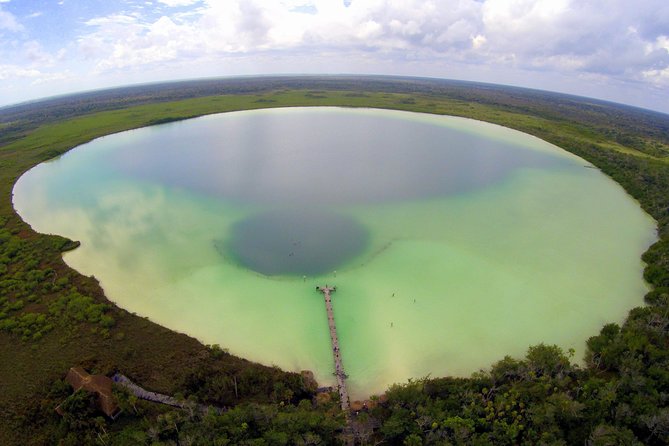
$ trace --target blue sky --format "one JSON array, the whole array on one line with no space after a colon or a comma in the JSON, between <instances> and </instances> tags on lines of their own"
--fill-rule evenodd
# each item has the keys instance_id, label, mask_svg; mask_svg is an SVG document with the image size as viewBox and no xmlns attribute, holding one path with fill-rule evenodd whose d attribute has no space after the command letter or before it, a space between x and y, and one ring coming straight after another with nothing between
<instances>
[{"instance_id":1,"label":"blue sky","mask_svg":"<svg viewBox=\"0 0 669 446\"><path fill-rule=\"evenodd\" d=\"M0 0L0 105L71 92L137 83L204 77L285 73L347 73L412 75L500 83L584 95L669 112L669 1L661 0L193 0Z\"/></svg>"}]
</instances>

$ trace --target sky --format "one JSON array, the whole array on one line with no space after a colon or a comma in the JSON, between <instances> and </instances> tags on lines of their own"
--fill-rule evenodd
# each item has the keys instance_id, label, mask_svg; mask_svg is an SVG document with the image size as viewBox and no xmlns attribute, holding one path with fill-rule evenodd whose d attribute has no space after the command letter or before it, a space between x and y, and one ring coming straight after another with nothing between
<instances>
[{"instance_id":1,"label":"sky","mask_svg":"<svg viewBox=\"0 0 669 446\"><path fill-rule=\"evenodd\" d=\"M0 0L0 106L64 93L141 83L194 78L278 74L374 74L419 76L495 83L562 92L619 102L669 113L669 0L225 0Z\"/></svg>"}]
</instances>

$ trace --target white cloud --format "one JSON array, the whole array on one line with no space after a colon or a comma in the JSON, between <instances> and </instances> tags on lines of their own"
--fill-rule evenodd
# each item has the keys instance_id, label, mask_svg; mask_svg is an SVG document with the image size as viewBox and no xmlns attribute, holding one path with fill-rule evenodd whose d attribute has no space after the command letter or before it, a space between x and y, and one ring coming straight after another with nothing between
<instances>
[{"instance_id":1,"label":"white cloud","mask_svg":"<svg viewBox=\"0 0 669 446\"><path fill-rule=\"evenodd\" d=\"M98 17L90 19L85 22L86 25L93 26L118 25L120 26L133 24L137 22L137 18L135 16L123 14L113 14L113 15L102 17Z\"/></svg>"},{"instance_id":2,"label":"white cloud","mask_svg":"<svg viewBox=\"0 0 669 446\"><path fill-rule=\"evenodd\" d=\"M201 0L158 0L158 2L166 5L170 7L180 7L189 6L199 2Z\"/></svg>"},{"instance_id":3,"label":"white cloud","mask_svg":"<svg viewBox=\"0 0 669 446\"><path fill-rule=\"evenodd\" d=\"M175 58L185 53L195 57L283 49L294 51L309 51L319 47L349 49L358 47L374 51L423 51L433 46L439 51L471 47L472 38L479 34L477 2L473 0L462 0L451 8L441 8L437 2L412 0L408 2L373 0L352 3L348 8L342 3L329 0L315 0L308 2L289 1L262 3L249 0L235 0L225 1L205 0L203 7L198 9L196 15L184 15L164 16L152 23L125 16L116 15L89 20L86 24L96 27L95 31L79 38L83 45L88 47L90 42L100 42L99 51L107 53L101 68L125 67L130 65L128 55L134 52L150 52L155 56L134 58L138 63L170 60L170 54ZM169 36L156 40L156 29L168 24L169 19ZM315 13L307 14L295 11L296 6L310 6Z\"/></svg>"},{"instance_id":4,"label":"white cloud","mask_svg":"<svg viewBox=\"0 0 669 446\"><path fill-rule=\"evenodd\" d=\"M648 25L650 13L655 18L669 16L669 9L663 0L648 0L654 7L631 9L621 0L607 1L607 14L601 14L601 0L454 0L368 0L346 4L330 0L288 0L265 2L254 0L202 0L189 11L170 14L165 12L152 20L137 14L119 13L86 21L91 30L79 38L79 49L84 57L94 62L96 73L118 70L145 70L149 65L165 67L225 60L234 55L266 55L273 58L302 54L341 54L360 51L369 55L370 64L394 60L397 64L421 62L441 66L455 63L543 72L556 72L575 75L595 74L648 82L669 66L666 37L658 36L656 31L667 27ZM190 0L163 0L163 5L182 6L194 2ZM309 67L296 67L295 71L309 71ZM258 72L265 69L261 61Z\"/></svg>"},{"instance_id":5,"label":"white cloud","mask_svg":"<svg viewBox=\"0 0 669 446\"><path fill-rule=\"evenodd\" d=\"M24 59L27 60L30 65L35 66L45 67L54 65L59 57L55 56L44 50L41 44L35 40L31 40L23 43L21 53Z\"/></svg>"},{"instance_id":6,"label":"white cloud","mask_svg":"<svg viewBox=\"0 0 669 446\"><path fill-rule=\"evenodd\" d=\"M349 2L337 0L160 0L143 2L141 9L133 8L131 2L108 16L88 18L75 41L62 43L68 50L67 55L50 55L40 47L20 40L14 46L16 59L25 61L25 70L68 63L86 76L113 77L115 82L168 79L176 73L191 73L196 76L239 73L353 71L475 78L482 81L517 83L540 87L541 83L530 78L543 79L571 79L584 85L594 82L624 84L665 85L669 66L669 3L665 0L646 0L632 4L625 0L362 0ZM11 14L0 17L0 28L16 32L26 30ZM11 60L6 46L0 49L0 60Z\"/></svg>"},{"instance_id":7,"label":"white cloud","mask_svg":"<svg viewBox=\"0 0 669 446\"><path fill-rule=\"evenodd\" d=\"M12 79L19 78L33 78L38 77L41 73L37 69L26 68L14 65L0 65L0 80Z\"/></svg>"},{"instance_id":8,"label":"white cloud","mask_svg":"<svg viewBox=\"0 0 669 446\"><path fill-rule=\"evenodd\" d=\"M651 70L647 70L642 73L643 77L654 85L658 87L669 88L669 68L665 68L663 69Z\"/></svg>"},{"instance_id":9,"label":"white cloud","mask_svg":"<svg viewBox=\"0 0 669 446\"><path fill-rule=\"evenodd\" d=\"M669 66L669 57L656 50L657 30L669 28L669 3L658 0L648 0L645 7L636 7L620 0L606 2L591 0L532 1L528 0L488 0L482 8L488 44L487 49L491 55L513 54L516 66L543 71L555 71L574 74L593 73L638 80L642 78L642 73L652 67ZM654 14L658 17L665 17L664 26L648 26L655 21Z\"/></svg>"},{"instance_id":10,"label":"white cloud","mask_svg":"<svg viewBox=\"0 0 669 446\"><path fill-rule=\"evenodd\" d=\"M31 85L36 85L49 84L55 81L62 81L74 78L73 77L72 73L68 70L64 71L52 72L45 73L41 73L36 76L35 75Z\"/></svg>"},{"instance_id":11,"label":"white cloud","mask_svg":"<svg viewBox=\"0 0 669 446\"><path fill-rule=\"evenodd\" d=\"M24 29L23 25L21 25L14 15L9 12L5 11L0 7L0 30L7 30L12 32L16 32L23 31Z\"/></svg>"},{"instance_id":12,"label":"white cloud","mask_svg":"<svg viewBox=\"0 0 669 446\"><path fill-rule=\"evenodd\" d=\"M474 49L478 49L482 47L486 44L487 40L487 39L484 35L478 34L476 36L472 37L472 46Z\"/></svg>"},{"instance_id":13,"label":"white cloud","mask_svg":"<svg viewBox=\"0 0 669 446\"><path fill-rule=\"evenodd\" d=\"M667 35L661 35L657 37L655 41L651 44L648 52L650 53L654 50L663 50L669 53L669 29L667 29Z\"/></svg>"}]
</instances>

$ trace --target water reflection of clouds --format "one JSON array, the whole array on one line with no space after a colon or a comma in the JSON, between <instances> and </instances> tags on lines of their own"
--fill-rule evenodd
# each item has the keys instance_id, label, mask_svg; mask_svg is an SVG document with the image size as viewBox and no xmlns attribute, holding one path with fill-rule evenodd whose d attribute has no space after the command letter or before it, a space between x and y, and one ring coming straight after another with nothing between
<instances>
[{"instance_id":1,"label":"water reflection of clouds","mask_svg":"<svg viewBox=\"0 0 669 446\"><path fill-rule=\"evenodd\" d=\"M540 151L518 148L509 143L446 126L436 125L417 120L388 119L384 116L327 110L312 111L276 110L270 112L220 115L207 120L166 127L164 134L147 133L140 151L119 149L112 161L126 174L235 201L280 204L367 204L403 201L451 195L483 188L502 180L519 167L555 168L568 164L565 158ZM517 138L524 141L529 136L518 133Z\"/></svg>"}]
</instances>

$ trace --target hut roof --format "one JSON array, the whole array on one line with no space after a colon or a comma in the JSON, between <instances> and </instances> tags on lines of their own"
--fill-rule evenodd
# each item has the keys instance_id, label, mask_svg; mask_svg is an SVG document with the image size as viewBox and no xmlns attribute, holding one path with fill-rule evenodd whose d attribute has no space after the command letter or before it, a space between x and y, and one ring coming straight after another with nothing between
<instances>
[{"instance_id":1,"label":"hut roof","mask_svg":"<svg viewBox=\"0 0 669 446\"><path fill-rule=\"evenodd\" d=\"M121 411L117 401L112 392L112 380L108 377L101 375L91 375L81 367L72 367L68 372L65 379L73 388L75 392L81 389L97 394L96 406L107 416L114 419L119 415Z\"/></svg>"}]
</instances>

